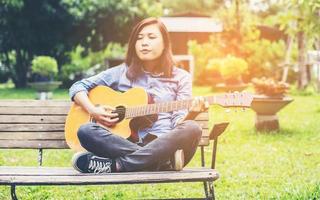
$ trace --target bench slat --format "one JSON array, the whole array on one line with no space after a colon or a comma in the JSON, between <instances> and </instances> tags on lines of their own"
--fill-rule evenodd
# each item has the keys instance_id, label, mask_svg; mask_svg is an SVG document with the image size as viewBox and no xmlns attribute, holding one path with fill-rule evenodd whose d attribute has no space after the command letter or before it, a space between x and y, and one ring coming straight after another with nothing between
<instances>
[{"instance_id":1,"label":"bench slat","mask_svg":"<svg viewBox=\"0 0 320 200\"><path fill-rule=\"evenodd\" d=\"M66 119L66 116L62 115L55 116L39 115L0 115L0 124L6 123L7 124L17 124L21 123L38 124L59 123L64 124Z\"/></svg>"},{"instance_id":2,"label":"bench slat","mask_svg":"<svg viewBox=\"0 0 320 200\"><path fill-rule=\"evenodd\" d=\"M24 131L28 132L32 131L34 132L47 131L64 131L64 124L0 124L0 132L13 132Z\"/></svg>"},{"instance_id":3,"label":"bench slat","mask_svg":"<svg viewBox=\"0 0 320 200\"><path fill-rule=\"evenodd\" d=\"M66 142L65 140L0 140L0 148L13 148L20 149L18 148L25 149L37 149L41 148L46 149L69 149L69 147Z\"/></svg>"},{"instance_id":4,"label":"bench slat","mask_svg":"<svg viewBox=\"0 0 320 200\"><path fill-rule=\"evenodd\" d=\"M42 169L38 167L0 167L0 185L17 184L26 184L24 185L41 184L47 185L64 184L69 185L73 184L77 185L86 184L110 184L143 183L153 183L176 182L184 181L185 182L191 181L214 180L218 179L219 177L218 173L213 169L201 168L187 168L181 171L169 171L147 172L116 173L102 175L88 174L82 174L70 168L52 168L48 167Z\"/></svg>"},{"instance_id":5,"label":"bench slat","mask_svg":"<svg viewBox=\"0 0 320 200\"><path fill-rule=\"evenodd\" d=\"M56 132L0 132L0 140L47 140L45 139L52 140L64 140L65 138L64 132L63 131L60 131Z\"/></svg>"},{"instance_id":6,"label":"bench slat","mask_svg":"<svg viewBox=\"0 0 320 200\"><path fill-rule=\"evenodd\" d=\"M196 121L201 120L199 121L205 120L203 121L208 121L209 117L209 113L207 112L203 112L199 114L195 119Z\"/></svg>"},{"instance_id":7,"label":"bench slat","mask_svg":"<svg viewBox=\"0 0 320 200\"><path fill-rule=\"evenodd\" d=\"M64 131L57 131L53 132L51 131L49 132L0 132L0 140L11 140L9 139L16 140L25 140L40 139L38 140L45 139L58 139L60 140L65 139L65 135ZM208 129L204 129L202 132L202 137L209 137L209 133Z\"/></svg>"},{"instance_id":8,"label":"bench slat","mask_svg":"<svg viewBox=\"0 0 320 200\"><path fill-rule=\"evenodd\" d=\"M13 107L0 107L0 114L3 115L65 115L68 113L69 109L69 107L63 107L59 106L53 107L55 106L47 107L40 107L42 106L34 107L17 107L11 106Z\"/></svg>"},{"instance_id":9,"label":"bench slat","mask_svg":"<svg viewBox=\"0 0 320 200\"><path fill-rule=\"evenodd\" d=\"M62 140L53 140L55 139L49 140L50 139L42 140L36 140L38 139L30 140L20 140L16 139L18 140L0 140L0 148L6 148L11 149L9 148L22 149L37 149L41 148L46 149L69 149L69 147L64 139ZM202 137L199 142L199 146L205 146L209 145L209 137Z\"/></svg>"},{"instance_id":10,"label":"bench slat","mask_svg":"<svg viewBox=\"0 0 320 200\"><path fill-rule=\"evenodd\" d=\"M201 146L208 146L210 142L209 137L201 137L201 138L198 145Z\"/></svg>"},{"instance_id":11,"label":"bench slat","mask_svg":"<svg viewBox=\"0 0 320 200\"><path fill-rule=\"evenodd\" d=\"M66 143L65 140L64 132L0 132L0 148L34 148L36 149L41 148L45 148L64 149L69 148ZM201 139L199 143L200 146L205 146L209 145L209 138L208 134L203 134Z\"/></svg>"},{"instance_id":12,"label":"bench slat","mask_svg":"<svg viewBox=\"0 0 320 200\"><path fill-rule=\"evenodd\" d=\"M67 100L1 100L0 103L0 107L13 107L11 106L18 107L27 107L31 106L36 107L43 106L48 107L52 106L55 107L60 106L67 107L71 106L71 101Z\"/></svg>"},{"instance_id":13,"label":"bench slat","mask_svg":"<svg viewBox=\"0 0 320 200\"><path fill-rule=\"evenodd\" d=\"M0 132L15 132L24 131L28 132L32 131L36 132L45 131L63 131L64 129L64 124L0 124ZM204 129L207 129L208 127L208 123L203 121L204 122L198 122L200 126Z\"/></svg>"},{"instance_id":14,"label":"bench slat","mask_svg":"<svg viewBox=\"0 0 320 200\"><path fill-rule=\"evenodd\" d=\"M80 176L78 175L87 176L93 176L91 175L98 176L93 174L81 173L77 171L71 167L52 167L30 166L0 166L0 178L1 176L26 175L34 175L41 176L45 175L60 176ZM185 168L181 171L179 171L179 173L183 173L188 172L192 173L199 172L207 172L209 168ZM143 174L148 173L153 174L174 173L177 171L142 171L138 172L131 172L126 174ZM111 173L115 175L121 175L126 173Z\"/></svg>"}]
</instances>

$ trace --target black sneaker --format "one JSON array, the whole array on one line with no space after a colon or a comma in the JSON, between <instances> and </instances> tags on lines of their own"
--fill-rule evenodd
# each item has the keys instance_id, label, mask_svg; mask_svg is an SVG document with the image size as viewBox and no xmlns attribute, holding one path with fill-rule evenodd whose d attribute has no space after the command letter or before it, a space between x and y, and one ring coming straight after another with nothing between
<instances>
[{"instance_id":1,"label":"black sneaker","mask_svg":"<svg viewBox=\"0 0 320 200\"><path fill-rule=\"evenodd\" d=\"M111 173L112 171L112 159L108 158L99 157L89 152L79 152L75 154L74 155L72 159L72 164L74 168L75 169L80 172L85 173L94 173L98 174L103 173Z\"/></svg>"}]
</instances>

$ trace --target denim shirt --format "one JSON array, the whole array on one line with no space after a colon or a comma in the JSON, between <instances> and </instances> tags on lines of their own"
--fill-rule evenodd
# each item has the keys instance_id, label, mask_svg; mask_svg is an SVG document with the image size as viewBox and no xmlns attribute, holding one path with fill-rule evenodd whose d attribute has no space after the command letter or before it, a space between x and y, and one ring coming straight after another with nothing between
<instances>
[{"instance_id":1,"label":"denim shirt","mask_svg":"<svg viewBox=\"0 0 320 200\"><path fill-rule=\"evenodd\" d=\"M134 81L129 80L126 75L128 68L126 64L122 64L106 70L94 76L76 82L70 87L69 93L72 100L75 94L81 91L88 93L88 91L96 86L101 85L108 86L114 90L123 92L135 87L141 87L145 89L148 94L152 97L155 103L179 100L190 99L192 96L192 84L190 74L185 70L175 67L173 69L172 78L164 78L159 75L154 75L148 72L145 72ZM140 138L143 138L148 132L157 136L167 133L177 125L177 122L187 114L187 110L176 111L163 113L158 113L158 120L154 123L152 127L143 129L138 132Z\"/></svg>"}]
</instances>

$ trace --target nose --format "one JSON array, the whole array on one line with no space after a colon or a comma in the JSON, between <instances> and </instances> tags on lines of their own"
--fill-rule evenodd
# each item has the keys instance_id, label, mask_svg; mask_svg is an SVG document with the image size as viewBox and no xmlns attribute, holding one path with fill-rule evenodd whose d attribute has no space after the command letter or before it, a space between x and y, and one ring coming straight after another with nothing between
<instances>
[{"instance_id":1,"label":"nose","mask_svg":"<svg viewBox=\"0 0 320 200\"><path fill-rule=\"evenodd\" d=\"M142 47L143 46L147 46L148 44L148 39L147 38L143 38L141 42Z\"/></svg>"}]
</instances>

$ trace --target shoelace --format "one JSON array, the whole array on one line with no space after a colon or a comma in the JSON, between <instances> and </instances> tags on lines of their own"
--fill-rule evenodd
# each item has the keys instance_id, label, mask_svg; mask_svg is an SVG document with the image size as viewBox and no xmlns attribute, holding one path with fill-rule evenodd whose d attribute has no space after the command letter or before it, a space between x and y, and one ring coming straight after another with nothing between
<instances>
[{"instance_id":1,"label":"shoelace","mask_svg":"<svg viewBox=\"0 0 320 200\"><path fill-rule=\"evenodd\" d=\"M89 162L89 164L88 168L94 172L95 174L106 173L110 173L111 171L111 161L103 161L95 160L95 157L92 157Z\"/></svg>"}]
</instances>

